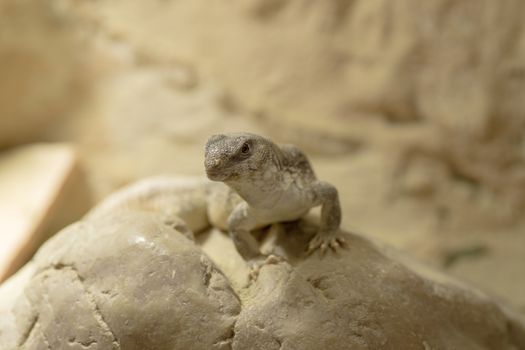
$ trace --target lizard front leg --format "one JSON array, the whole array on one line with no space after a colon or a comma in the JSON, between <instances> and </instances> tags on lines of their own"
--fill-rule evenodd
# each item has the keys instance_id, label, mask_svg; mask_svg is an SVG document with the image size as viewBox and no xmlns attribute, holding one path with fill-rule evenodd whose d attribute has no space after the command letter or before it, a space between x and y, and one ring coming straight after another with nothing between
<instances>
[{"instance_id":1,"label":"lizard front leg","mask_svg":"<svg viewBox=\"0 0 525 350\"><path fill-rule=\"evenodd\" d=\"M258 242L250 231L254 229L259 225L254 215L250 213L250 208L246 201L238 204L229 217L228 222L230 236L235 245L237 250L244 259L250 266L250 278L253 280L257 278L261 266L267 264L274 264L282 261L282 258L273 255L265 256L260 251Z\"/></svg>"},{"instance_id":2,"label":"lizard front leg","mask_svg":"<svg viewBox=\"0 0 525 350\"><path fill-rule=\"evenodd\" d=\"M245 201L237 205L228 218L228 227L230 235L239 253L247 262L261 257L262 255L260 252L258 242L251 233L251 230L255 228L257 223L255 219L252 215L249 215L249 206Z\"/></svg>"},{"instance_id":3,"label":"lizard front leg","mask_svg":"<svg viewBox=\"0 0 525 350\"><path fill-rule=\"evenodd\" d=\"M312 192L313 190L314 200L313 206L322 205L321 212L321 220L319 232L309 241L308 252L310 253L319 248L323 254L329 246L334 250L344 244L344 239L339 232L339 228L341 221L341 211L337 189L329 183L321 181L316 181L312 183Z\"/></svg>"}]
</instances>

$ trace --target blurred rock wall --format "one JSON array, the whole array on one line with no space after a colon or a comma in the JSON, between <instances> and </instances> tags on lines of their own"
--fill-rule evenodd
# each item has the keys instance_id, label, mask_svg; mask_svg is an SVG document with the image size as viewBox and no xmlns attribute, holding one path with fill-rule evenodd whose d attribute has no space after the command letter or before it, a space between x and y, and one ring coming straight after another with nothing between
<instances>
[{"instance_id":1,"label":"blurred rock wall","mask_svg":"<svg viewBox=\"0 0 525 350\"><path fill-rule=\"evenodd\" d=\"M26 0L14 1L8 0L0 2L0 148L15 144L32 141L40 135L43 129L58 121L60 117L71 112L79 101L85 78L82 74L83 52L86 42L80 31L81 20L74 13L70 13L64 5L57 1L34 1Z\"/></svg>"},{"instance_id":2,"label":"blurred rock wall","mask_svg":"<svg viewBox=\"0 0 525 350\"><path fill-rule=\"evenodd\" d=\"M380 184L347 178L333 181L366 189L375 200L369 207L391 212L397 206L411 205L431 217L438 227L488 228L517 223L525 206L524 136L525 109L525 4L520 0L5 1L0 5L0 143L7 144L27 139L43 129L40 126L49 121L51 130L63 127L52 119L86 113L109 116L90 137L104 137L109 145L117 139L126 146L170 128L179 140L183 129L186 139L196 134L198 130L187 127L169 111L175 110L185 117L199 110L195 123L217 125L209 120L241 114L274 138L294 142L323 157L343 156L339 161L367 171L381 172ZM86 101L74 102L87 91L100 90L100 81L116 76L122 81L121 66L148 67L148 74L164 78L173 73L178 90L204 91L209 85L219 92L213 97L200 98L200 93L182 94L178 101L163 90L142 85L140 95L125 93L145 80L126 78L124 85L113 86L107 97L112 107L83 107ZM107 57L121 57L120 68L100 70L100 41L109 47ZM183 79L167 67L184 67ZM122 59L122 47L132 59ZM158 162L165 164L170 160L160 156ZM114 100L128 108L116 108ZM120 99L113 99L114 90Z\"/></svg>"}]
</instances>

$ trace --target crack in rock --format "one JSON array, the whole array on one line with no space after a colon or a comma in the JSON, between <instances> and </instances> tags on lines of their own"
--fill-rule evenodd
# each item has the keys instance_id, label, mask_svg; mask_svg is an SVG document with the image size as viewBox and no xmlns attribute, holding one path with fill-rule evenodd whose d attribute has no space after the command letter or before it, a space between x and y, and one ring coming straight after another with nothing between
<instances>
[{"instance_id":1,"label":"crack in rock","mask_svg":"<svg viewBox=\"0 0 525 350\"><path fill-rule=\"evenodd\" d=\"M118 350L121 349L120 344L117 338L106 321L101 311L92 294L84 284L84 280L80 274L79 274L77 269L72 265L68 266L65 266L65 268L69 268L75 275L82 286L85 294L94 311L93 315L100 326L106 333L111 335L112 339L113 348Z\"/></svg>"},{"instance_id":2,"label":"crack in rock","mask_svg":"<svg viewBox=\"0 0 525 350\"><path fill-rule=\"evenodd\" d=\"M66 264L58 262L60 263L55 263L48 267L41 270L38 274L44 273L49 270L68 270L72 272L82 287L88 303L93 311L93 316L98 324L100 326L104 333L110 335L112 339L112 349L117 350L121 349L119 341L105 319L101 311L92 294L84 283L84 279L73 264ZM91 340L87 342L79 342L72 340L76 343L87 349L92 345L98 342L95 340ZM27 333L26 337L21 345L26 342L38 319L38 314L33 321L31 326ZM45 341L49 349L49 344L47 340Z\"/></svg>"},{"instance_id":3,"label":"crack in rock","mask_svg":"<svg viewBox=\"0 0 525 350\"><path fill-rule=\"evenodd\" d=\"M234 322L233 322L231 326L220 339L216 341L213 345L216 346L221 349L226 346L230 349L232 349L233 342L236 335L235 328L238 318L236 317Z\"/></svg>"},{"instance_id":4,"label":"crack in rock","mask_svg":"<svg viewBox=\"0 0 525 350\"><path fill-rule=\"evenodd\" d=\"M78 344L82 347L86 349L90 348L91 346L96 344L98 343L97 340L91 339L90 339L86 341L76 341L76 339L74 336L72 339L67 342L71 345Z\"/></svg>"},{"instance_id":5,"label":"crack in rock","mask_svg":"<svg viewBox=\"0 0 525 350\"><path fill-rule=\"evenodd\" d=\"M31 322L28 328L24 333L21 338L18 345L20 347L24 346L25 344L31 336L34 331L37 327L36 328L39 319L39 315L37 313L31 320Z\"/></svg>"},{"instance_id":6,"label":"crack in rock","mask_svg":"<svg viewBox=\"0 0 525 350\"><path fill-rule=\"evenodd\" d=\"M217 267L211 262L210 262L206 256L202 255L200 259L202 270L202 280L205 287L207 296L215 299L219 304L219 310L224 314L231 314L231 310L230 312L225 311L225 306L222 299L218 293L225 292L227 291L233 293L232 294L239 303L239 309L235 311L233 323L219 339L213 343L213 346L222 349L226 348L231 349L236 333L235 328L241 308L240 303L240 299L236 292L229 286L218 284L214 278L214 274L217 274L221 276L227 281L227 279Z\"/></svg>"}]
</instances>

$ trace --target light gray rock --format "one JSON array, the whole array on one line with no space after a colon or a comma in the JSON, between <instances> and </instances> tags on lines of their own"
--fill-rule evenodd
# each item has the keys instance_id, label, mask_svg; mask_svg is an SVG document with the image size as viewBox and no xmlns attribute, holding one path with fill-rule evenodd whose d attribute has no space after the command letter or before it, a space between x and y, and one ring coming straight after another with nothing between
<instances>
[{"instance_id":1,"label":"light gray rock","mask_svg":"<svg viewBox=\"0 0 525 350\"><path fill-rule=\"evenodd\" d=\"M235 327L234 349L250 349L250 343L261 344L260 349L522 349L525 345L525 334L523 326L513 321L492 301L484 295L434 271L428 271L385 250L377 247L369 241L356 235L348 235L348 249L339 255L329 254L322 258L314 255L306 259L302 253L306 243L302 238L305 232L313 233L314 229L306 224L299 227L292 225L287 233L283 233L275 239L276 246L281 248L279 253L286 256L290 264L269 265L262 269L258 281L247 290L249 295Z\"/></svg>"},{"instance_id":2,"label":"light gray rock","mask_svg":"<svg viewBox=\"0 0 525 350\"><path fill-rule=\"evenodd\" d=\"M286 257L287 261L263 266L257 279L250 283L239 283L239 274L248 275L248 271L230 241L223 239L224 233L215 229L196 239L202 248L164 223L156 215L131 211L77 223L64 230L45 245L33 259L33 274L19 285L25 291L19 297L11 314L4 313L0 318L12 317L15 323L0 322L0 345L12 339L7 349L262 349L511 349L525 349L525 328L521 322L485 295L437 273L417 265L357 235L347 234L348 248L338 254L328 253L325 257L304 254L308 240L316 232L316 226L307 221L285 225L270 232L262 243L263 249ZM232 261L239 267L232 269ZM4 293L0 287L0 301Z\"/></svg>"},{"instance_id":3,"label":"light gray rock","mask_svg":"<svg viewBox=\"0 0 525 350\"><path fill-rule=\"evenodd\" d=\"M232 327L240 308L239 300L226 279L194 243L150 215L134 213L90 222L80 222L66 229L46 244L35 258L36 271L25 287L25 292L18 300L13 312L16 323L16 344L11 344L9 349L158 349L224 349L232 338Z\"/></svg>"}]
</instances>

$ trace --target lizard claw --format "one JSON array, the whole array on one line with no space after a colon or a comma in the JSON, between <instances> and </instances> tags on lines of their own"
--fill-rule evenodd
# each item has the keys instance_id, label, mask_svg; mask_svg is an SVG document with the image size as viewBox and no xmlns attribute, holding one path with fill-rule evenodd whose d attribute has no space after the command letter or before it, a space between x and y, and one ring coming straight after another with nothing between
<instances>
[{"instance_id":1,"label":"lizard claw","mask_svg":"<svg viewBox=\"0 0 525 350\"><path fill-rule=\"evenodd\" d=\"M250 266L250 270L249 277L251 281L255 281L257 278L259 274L261 267L265 265L277 264L286 260L283 257L271 254L267 256L262 256L258 258L253 259L249 264Z\"/></svg>"},{"instance_id":2,"label":"lizard claw","mask_svg":"<svg viewBox=\"0 0 525 350\"><path fill-rule=\"evenodd\" d=\"M308 246L307 253L310 254L314 252L315 250L319 249L322 257L330 247L335 253L340 247L344 247L346 243L344 238L339 233L333 234L328 234L321 232L319 232L311 239Z\"/></svg>"}]
</instances>

